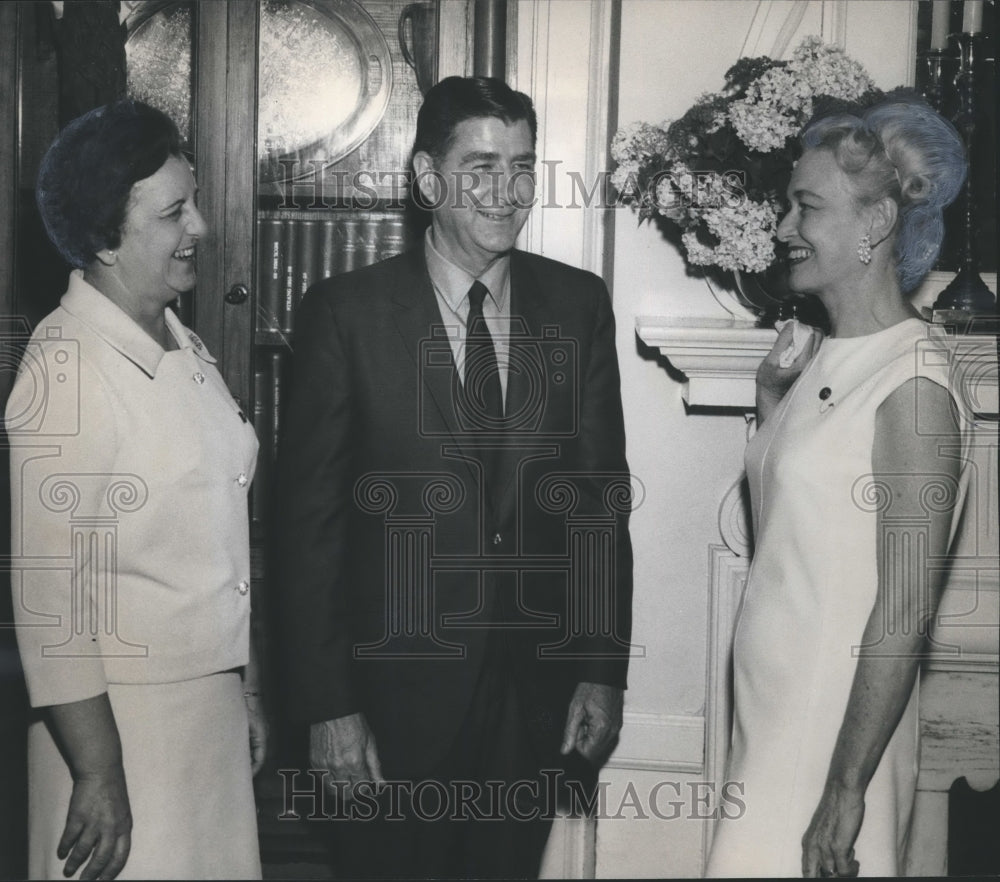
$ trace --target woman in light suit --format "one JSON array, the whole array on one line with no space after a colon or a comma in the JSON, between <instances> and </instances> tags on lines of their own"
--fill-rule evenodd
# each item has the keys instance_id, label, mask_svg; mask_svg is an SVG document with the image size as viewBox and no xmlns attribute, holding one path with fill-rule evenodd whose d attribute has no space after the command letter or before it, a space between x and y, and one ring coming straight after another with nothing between
<instances>
[{"instance_id":1,"label":"woman in light suit","mask_svg":"<svg viewBox=\"0 0 1000 882\"><path fill-rule=\"evenodd\" d=\"M29 872L33 878L163 878L260 877L252 778L263 762L266 739L249 639L250 595L247 495L258 449L254 433L198 337L180 323L167 304L195 287L197 247L208 230L195 202L196 185L172 120L145 104L124 100L93 111L68 124L49 149L40 170L36 197L51 240L74 269L60 304L34 331L6 409L11 444L13 584L17 636L34 716L29 733Z\"/></svg>"}]
</instances>

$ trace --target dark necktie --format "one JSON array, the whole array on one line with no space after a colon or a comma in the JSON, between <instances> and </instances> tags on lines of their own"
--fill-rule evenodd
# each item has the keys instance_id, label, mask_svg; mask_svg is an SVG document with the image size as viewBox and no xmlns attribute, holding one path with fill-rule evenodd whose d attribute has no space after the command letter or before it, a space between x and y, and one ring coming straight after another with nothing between
<instances>
[{"instance_id":1,"label":"dark necktie","mask_svg":"<svg viewBox=\"0 0 1000 882\"><path fill-rule=\"evenodd\" d=\"M488 290L477 280L469 290L469 309L466 328L463 394L466 425L471 435L470 447L481 464L485 488L496 488L497 480L498 451L495 438L490 437L502 428L503 413L502 394L495 348L483 315L483 303Z\"/></svg>"},{"instance_id":2,"label":"dark necktie","mask_svg":"<svg viewBox=\"0 0 1000 882\"><path fill-rule=\"evenodd\" d=\"M464 385L467 407L467 414L474 431L495 432L501 429L503 414L502 393L495 348L483 314L483 302L489 290L480 282L475 281L468 292L469 304L466 332L464 372Z\"/></svg>"}]
</instances>

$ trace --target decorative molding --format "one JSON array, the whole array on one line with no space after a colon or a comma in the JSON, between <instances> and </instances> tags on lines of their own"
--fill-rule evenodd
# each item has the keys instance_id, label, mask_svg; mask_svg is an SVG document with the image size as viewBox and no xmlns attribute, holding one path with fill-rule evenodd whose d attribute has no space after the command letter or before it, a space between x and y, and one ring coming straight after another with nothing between
<instances>
[{"instance_id":1,"label":"decorative molding","mask_svg":"<svg viewBox=\"0 0 1000 882\"><path fill-rule=\"evenodd\" d=\"M539 161L537 203L518 238L518 246L539 254L543 254L602 275L605 269L606 232L612 208L601 208L604 175L610 164L609 153L614 47L617 5L606 0L581 0L571 3L539 0L517 6L517 65L511 84L532 96L538 117L537 150ZM567 83L586 84L586 106L584 114L579 90L567 89ZM598 204L591 204L591 189Z\"/></svg>"},{"instance_id":2,"label":"decorative molding","mask_svg":"<svg viewBox=\"0 0 1000 882\"><path fill-rule=\"evenodd\" d=\"M527 15L523 9L517 20L517 67L508 78L513 87L532 96L538 120L537 142L539 155L544 154L548 107L549 29L552 4L543 1L532 3ZM519 246L536 253L543 253L544 211L536 208L529 215L519 237Z\"/></svg>"},{"instance_id":3,"label":"decorative molding","mask_svg":"<svg viewBox=\"0 0 1000 882\"><path fill-rule=\"evenodd\" d=\"M1000 668L1000 592L1000 558L977 557L970 560L968 568L963 568L963 558L955 558L939 605L932 634L931 656L924 666L926 670L996 674Z\"/></svg>"},{"instance_id":4,"label":"decorative molding","mask_svg":"<svg viewBox=\"0 0 1000 882\"><path fill-rule=\"evenodd\" d=\"M606 765L610 768L683 773L701 773L704 767L704 735L705 721L702 716L688 715L673 715L626 711L618 745Z\"/></svg>"},{"instance_id":5,"label":"decorative molding","mask_svg":"<svg viewBox=\"0 0 1000 882\"><path fill-rule=\"evenodd\" d=\"M745 475L741 475L724 496L719 509L719 532L728 549L742 558L749 559L752 549L752 532L750 523L748 495L745 491L746 485Z\"/></svg>"},{"instance_id":6,"label":"decorative molding","mask_svg":"<svg viewBox=\"0 0 1000 882\"><path fill-rule=\"evenodd\" d=\"M596 841L597 819L593 817L571 817L560 814L553 824L540 870L539 879L593 879L596 875Z\"/></svg>"},{"instance_id":7,"label":"decorative molding","mask_svg":"<svg viewBox=\"0 0 1000 882\"><path fill-rule=\"evenodd\" d=\"M848 5L847 0L824 0L822 11L822 27L821 38L826 42L835 44L846 50L848 27L847 23L848 13Z\"/></svg>"},{"instance_id":8,"label":"decorative molding","mask_svg":"<svg viewBox=\"0 0 1000 882\"><path fill-rule=\"evenodd\" d=\"M771 349L777 335L774 330L741 325L732 320L662 316L637 316L636 333L647 345L657 348L686 378L683 398L690 406L738 408L748 411L755 410L755 378L758 365Z\"/></svg>"},{"instance_id":9,"label":"decorative molding","mask_svg":"<svg viewBox=\"0 0 1000 882\"><path fill-rule=\"evenodd\" d=\"M916 54L918 30L917 26L918 12L918 3L914 0L910 0L908 7L908 13L906 25L906 30L908 34L907 44L908 50L907 65L906 69L907 75L902 85L911 88L915 86L916 72Z\"/></svg>"},{"instance_id":10,"label":"decorative molding","mask_svg":"<svg viewBox=\"0 0 1000 882\"><path fill-rule=\"evenodd\" d=\"M612 44L615 17L618 13L617 5L606 0L591 0L589 66L588 64L586 154L584 158L585 186L603 180L603 176L612 164L610 153L610 130L611 84L618 71L611 69L615 55ZM614 208L588 208L583 210L583 250L581 266L600 276L604 275L605 268L608 219ZM604 191L602 185L597 193Z\"/></svg>"},{"instance_id":11,"label":"decorative molding","mask_svg":"<svg viewBox=\"0 0 1000 882\"><path fill-rule=\"evenodd\" d=\"M732 642L739 607L749 571L749 560L722 546L714 545L709 548L709 591L706 702L704 755L705 781L720 783L725 773L729 751L732 723ZM704 826L703 856L708 856L715 825L707 822Z\"/></svg>"}]
</instances>

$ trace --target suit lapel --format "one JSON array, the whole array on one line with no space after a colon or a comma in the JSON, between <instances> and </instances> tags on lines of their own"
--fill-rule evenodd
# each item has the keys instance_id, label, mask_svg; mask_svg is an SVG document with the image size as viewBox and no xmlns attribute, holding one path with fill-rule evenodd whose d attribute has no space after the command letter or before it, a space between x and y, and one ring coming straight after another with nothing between
<instances>
[{"instance_id":1,"label":"suit lapel","mask_svg":"<svg viewBox=\"0 0 1000 882\"><path fill-rule=\"evenodd\" d=\"M421 431L431 435L439 434L441 445L453 444L467 451L467 446L462 443L463 433L456 413L455 402L458 377L450 342L445 334L441 315L423 255L422 248L418 247L408 253L409 269L394 293L394 319L397 331L414 364L420 380L421 400L418 404ZM476 466L467 459L466 464L474 478L478 474Z\"/></svg>"},{"instance_id":2,"label":"suit lapel","mask_svg":"<svg viewBox=\"0 0 1000 882\"><path fill-rule=\"evenodd\" d=\"M533 350L528 341L539 340L541 301L533 274L519 259L518 251L511 255L510 279L511 299L510 310L511 320L510 352L506 408L505 412L509 415L519 414L528 406L534 383L529 373L519 367L525 365L524 358L530 356Z\"/></svg>"},{"instance_id":3,"label":"suit lapel","mask_svg":"<svg viewBox=\"0 0 1000 882\"><path fill-rule=\"evenodd\" d=\"M519 251L511 254L511 305L510 352L505 412L516 424L502 449L497 473L501 478L502 486L495 488L494 498L497 512L505 511L516 499L518 468L525 455L525 438L531 431L517 425L519 417L532 411L537 404L530 400L539 394L538 383L537 367L538 345L544 313L542 295L534 275L522 260Z\"/></svg>"}]
</instances>

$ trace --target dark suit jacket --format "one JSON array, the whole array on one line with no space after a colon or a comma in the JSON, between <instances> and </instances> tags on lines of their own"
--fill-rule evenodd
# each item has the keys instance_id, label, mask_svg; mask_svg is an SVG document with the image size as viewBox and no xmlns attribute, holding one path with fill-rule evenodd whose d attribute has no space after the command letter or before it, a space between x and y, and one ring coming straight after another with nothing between
<instances>
[{"instance_id":1,"label":"dark suit jacket","mask_svg":"<svg viewBox=\"0 0 1000 882\"><path fill-rule=\"evenodd\" d=\"M363 710L373 730L387 777L423 774L447 751L472 698L489 640L512 672L532 736L546 756L556 756L572 691L581 680L625 687L631 620L631 549L628 531L628 480L613 315L604 283L595 275L528 253L514 252L511 259L511 355L504 431L484 434L475 414L462 404L454 363L421 249L316 285L306 295L297 313L293 379L279 452L279 587L288 698L295 716L313 723ZM493 443L500 452L490 481L483 481L475 446Z\"/></svg>"}]
</instances>

